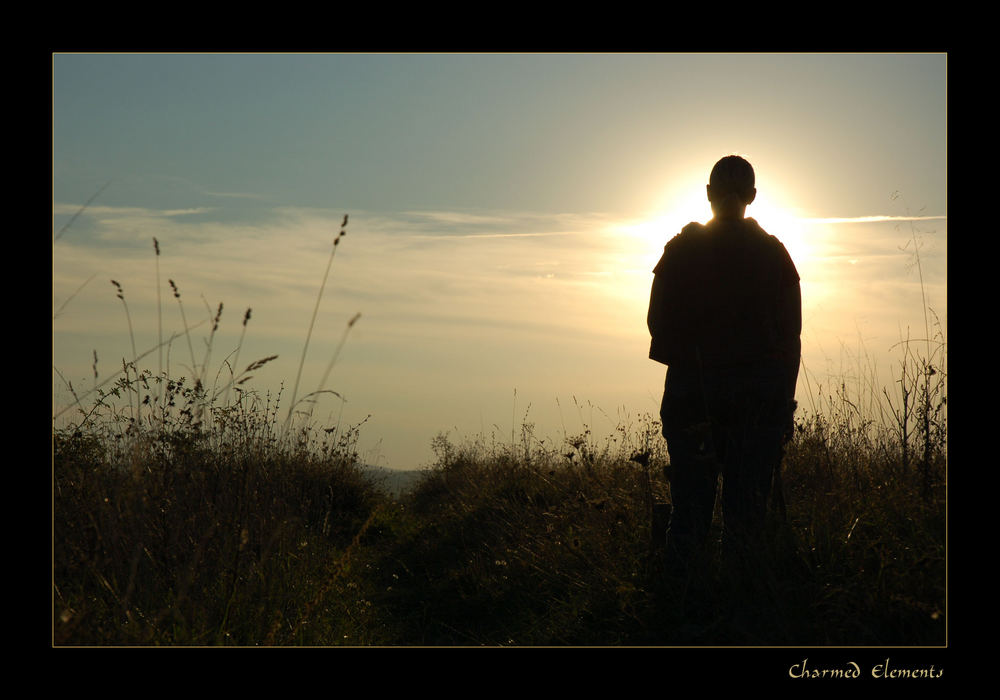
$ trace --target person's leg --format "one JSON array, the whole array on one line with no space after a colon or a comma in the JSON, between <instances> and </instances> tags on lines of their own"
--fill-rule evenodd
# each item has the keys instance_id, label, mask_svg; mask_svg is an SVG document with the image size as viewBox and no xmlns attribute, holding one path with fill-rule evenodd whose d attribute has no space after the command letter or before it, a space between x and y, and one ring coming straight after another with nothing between
<instances>
[{"instance_id":1,"label":"person's leg","mask_svg":"<svg viewBox=\"0 0 1000 700\"><path fill-rule=\"evenodd\" d=\"M673 510L667 534L667 556L669 561L680 566L688 566L705 553L713 515L719 468L713 452L699 450L699 443L675 435L668 445L670 456L670 491Z\"/></svg>"},{"instance_id":2,"label":"person's leg","mask_svg":"<svg viewBox=\"0 0 1000 700\"><path fill-rule=\"evenodd\" d=\"M740 402L729 416L728 431L728 457L722 468L723 477L722 496L724 528L724 551L727 557L745 561L755 560L765 556L765 519L775 470L778 466L782 455L782 426L779 403L768 396L757 396Z\"/></svg>"},{"instance_id":3,"label":"person's leg","mask_svg":"<svg viewBox=\"0 0 1000 700\"><path fill-rule=\"evenodd\" d=\"M670 487L672 514L667 534L666 551L668 567L686 568L704 552L712 521L719 470L710 423L706 419L704 405L699 396L695 384L684 374L672 370L668 373L660 415L670 458L667 474Z\"/></svg>"}]
</instances>

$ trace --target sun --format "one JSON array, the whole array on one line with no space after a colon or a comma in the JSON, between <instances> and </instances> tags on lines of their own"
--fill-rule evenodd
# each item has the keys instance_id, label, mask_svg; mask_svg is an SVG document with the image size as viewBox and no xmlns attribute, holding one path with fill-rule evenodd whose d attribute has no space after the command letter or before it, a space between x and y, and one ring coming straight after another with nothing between
<instances>
[{"instance_id":1,"label":"sun","mask_svg":"<svg viewBox=\"0 0 1000 700\"><path fill-rule=\"evenodd\" d=\"M619 228L633 241L634 253L641 259L640 266L644 269L652 269L662 253L664 245L686 225L691 222L706 223L713 217L704 182L692 181L670 189L673 191L654 206L651 214ZM746 215L756 220L764 230L778 238L785 246L796 265L806 262L810 255L807 232L807 223L799 216L793 199L771 183L765 188L759 186L756 198L747 208Z\"/></svg>"}]
</instances>

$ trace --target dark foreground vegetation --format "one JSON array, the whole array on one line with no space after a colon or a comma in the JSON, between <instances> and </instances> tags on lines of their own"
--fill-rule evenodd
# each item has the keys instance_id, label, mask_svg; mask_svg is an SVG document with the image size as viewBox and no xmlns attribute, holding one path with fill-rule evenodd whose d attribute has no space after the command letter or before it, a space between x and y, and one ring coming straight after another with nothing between
<instances>
[{"instance_id":1,"label":"dark foreground vegetation","mask_svg":"<svg viewBox=\"0 0 1000 700\"><path fill-rule=\"evenodd\" d=\"M525 425L518 443L434 441L437 461L409 493L394 497L360 467L355 449L357 429L315 437L308 429L281 433L276 399L244 392L227 408L197 408L205 395L178 382L167 384L160 413L140 401L152 378L120 379L117 393L135 395L132 418L99 402L82 423L53 433L53 639L55 645L935 645L945 644L945 464L941 444L899 443L900 431L877 430L848 416L803 418L786 455L782 476L785 510L772 513L770 546L742 576L714 558L697 576L664 570L652 532L670 491L663 474L665 455L656 422L640 419L597 445L588 432L548 444Z\"/></svg>"}]
</instances>

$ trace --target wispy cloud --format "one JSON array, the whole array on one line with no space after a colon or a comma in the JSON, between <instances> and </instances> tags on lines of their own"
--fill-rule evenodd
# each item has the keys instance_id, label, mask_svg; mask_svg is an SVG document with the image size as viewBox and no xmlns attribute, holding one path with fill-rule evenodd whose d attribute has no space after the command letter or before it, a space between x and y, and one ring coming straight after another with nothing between
<instances>
[{"instance_id":1,"label":"wispy cloud","mask_svg":"<svg viewBox=\"0 0 1000 700\"><path fill-rule=\"evenodd\" d=\"M490 215L472 214L464 212L442 211L407 211L402 214L427 219L438 222L452 224L510 224L513 220L511 217Z\"/></svg>"},{"instance_id":2,"label":"wispy cloud","mask_svg":"<svg viewBox=\"0 0 1000 700\"><path fill-rule=\"evenodd\" d=\"M152 218L172 217L207 213L213 210L207 207L202 207L175 209L158 209L135 207L91 206L87 212L93 217L133 217L138 216ZM55 214L67 214L77 209L74 205L64 204L57 204L52 207Z\"/></svg>"},{"instance_id":3,"label":"wispy cloud","mask_svg":"<svg viewBox=\"0 0 1000 700\"><path fill-rule=\"evenodd\" d=\"M582 233L581 231L546 231L542 232L508 232L453 234L441 233L443 234L413 234L411 238L439 238L443 237L452 238L472 238L476 239L499 238L536 237L542 237L576 235Z\"/></svg>"},{"instance_id":4,"label":"wispy cloud","mask_svg":"<svg viewBox=\"0 0 1000 700\"><path fill-rule=\"evenodd\" d=\"M204 194L213 197L242 199L261 200L265 200L268 198L263 195L255 193L229 192L204 191Z\"/></svg>"},{"instance_id":5,"label":"wispy cloud","mask_svg":"<svg viewBox=\"0 0 1000 700\"><path fill-rule=\"evenodd\" d=\"M153 213L162 217L172 217L190 215L203 214L213 211L213 209L208 207L195 207L197 208L174 209L159 210L159 211Z\"/></svg>"},{"instance_id":6,"label":"wispy cloud","mask_svg":"<svg viewBox=\"0 0 1000 700\"><path fill-rule=\"evenodd\" d=\"M805 217L799 220L810 223L825 224L844 224L867 223L896 222L928 221L931 220L946 220L947 216L901 216L879 215L873 215L871 216L847 217Z\"/></svg>"},{"instance_id":7,"label":"wispy cloud","mask_svg":"<svg viewBox=\"0 0 1000 700\"><path fill-rule=\"evenodd\" d=\"M572 215L542 214L531 212L476 213L459 211L432 210L422 211L411 210L392 216L401 223L407 223L410 233L425 237L440 236L459 237L528 237L566 235L593 228L598 218L592 215Z\"/></svg>"}]
</instances>

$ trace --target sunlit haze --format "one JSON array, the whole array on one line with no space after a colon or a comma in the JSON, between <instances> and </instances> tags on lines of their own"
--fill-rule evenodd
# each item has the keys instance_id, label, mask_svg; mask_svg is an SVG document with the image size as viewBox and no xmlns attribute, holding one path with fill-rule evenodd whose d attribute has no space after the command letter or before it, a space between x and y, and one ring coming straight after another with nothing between
<instances>
[{"instance_id":1,"label":"sunlit haze","mask_svg":"<svg viewBox=\"0 0 1000 700\"><path fill-rule=\"evenodd\" d=\"M712 218L704 187L717 158L736 152L754 164L758 195L746 212L785 244L800 273L803 297L803 363L797 398L806 411L828 386L855 381L859 395L878 395L877 383L892 385L900 341L947 333L946 54L252 54L248 55L58 54L53 57L53 412L60 422L79 419L68 384L81 396L111 378L135 352L150 371L188 377L205 358L213 315L224 305L205 376L225 384L227 360L240 366L277 354L245 386L289 401L326 267L345 214L349 216L319 306L297 396L326 387L312 413L319 427L361 424L359 450L366 462L403 470L430 465L432 438L520 440L522 424L533 424L536 438L556 442L589 429L600 436L658 413L665 367L649 360L646 315L653 268L666 242L688 222ZM157 339L181 332L186 324L197 329L156 352Z\"/></svg>"}]
</instances>

